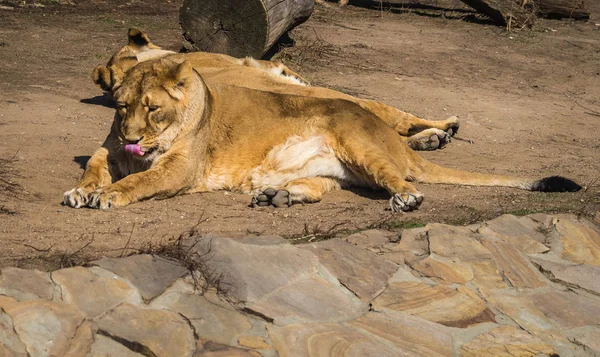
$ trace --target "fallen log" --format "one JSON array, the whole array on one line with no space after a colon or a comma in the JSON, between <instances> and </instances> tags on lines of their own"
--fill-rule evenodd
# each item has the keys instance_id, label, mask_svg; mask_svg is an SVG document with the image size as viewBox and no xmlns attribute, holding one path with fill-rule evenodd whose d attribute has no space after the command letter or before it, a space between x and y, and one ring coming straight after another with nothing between
<instances>
[{"instance_id":1,"label":"fallen log","mask_svg":"<svg viewBox=\"0 0 600 357\"><path fill-rule=\"evenodd\" d=\"M268 51L281 35L308 19L312 13L315 0L184 0L180 9L180 22L183 32L184 47L191 51L202 51L222 53L237 57L251 56L258 58Z\"/></svg>"},{"instance_id":2,"label":"fallen log","mask_svg":"<svg viewBox=\"0 0 600 357\"><path fill-rule=\"evenodd\" d=\"M569 18L577 20L588 20L590 16L590 12L586 8L583 0L535 0L533 2L536 9L536 13L541 16L551 18Z\"/></svg>"},{"instance_id":3,"label":"fallen log","mask_svg":"<svg viewBox=\"0 0 600 357\"><path fill-rule=\"evenodd\" d=\"M481 13L486 15L495 22L507 27L507 29L530 27L534 24L535 18L534 12L520 6L512 0L460 0L464 3Z\"/></svg>"}]
</instances>

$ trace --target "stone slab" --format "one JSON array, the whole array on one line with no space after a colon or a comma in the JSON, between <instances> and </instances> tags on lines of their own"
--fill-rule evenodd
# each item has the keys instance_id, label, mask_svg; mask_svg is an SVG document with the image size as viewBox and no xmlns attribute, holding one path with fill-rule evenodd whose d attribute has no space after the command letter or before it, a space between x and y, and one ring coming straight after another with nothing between
<instances>
[{"instance_id":1,"label":"stone slab","mask_svg":"<svg viewBox=\"0 0 600 357\"><path fill-rule=\"evenodd\" d=\"M196 349L193 331L189 324L179 314L164 310L141 309L128 303L125 303L112 310L98 321L98 333L119 341L123 344L134 346L144 355L154 355L158 357L169 357L173 356L184 357L191 357Z\"/></svg>"},{"instance_id":2,"label":"stone slab","mask_svg":"<svg viewBox=\"0 0 600 357\"><path fill-rule=\"evenodd\" d=\"M469 289L463 287L455 289L440 285L434 286L422 283L408 282L391 283L386 290L371 304L374 310L389 309L417 316L430 321L453 327L466 327L483 322L494 322L494 315L488 308L484 301Z\"/></svg>"},{"instance_id":3,"label":"stone slab","mask_svg":"<svg viewBox=\"0 0 600 357\"><path fill-rule=\"evenodd\" d=\"M327 322L338 322L352 319L368 311L368 305L362 302L353 294L342 286L336 286L319 277L311 277L288 285L252 303L247 305L247 309L267 318L277 325L284 325L296 323Z\"/></svg>"},{"instance_id":4,"label":"stone slab","mask_svg":"<svg viewBox=\"0 0 600 357\"><path fill-rule=\"evenodd\" d=\"M319 262L317 257L311 252L288 244L266 245L245 244L228 238L209 237L199 239L194 246L194 257L214 279L218 280L225 293L230 297L241 302L252 302L293 282L307 278L318 273Z\"/></svg>"},{"instance_id":5,"label":"stone slab","mask_svg":"<svg viewBox=\"0 0 600 357\"><path fill-rule=\"evenodd\" d=\"M167 309L171 311L176 312L186 317L194 327L197 336L203 339L230 345L235 344L238 336L249 331L253 327L248 318L230 306L228 307L224 304L218 305L208 300L197 292L189 289L183 284L177 284L156 299L149 305L153 308L160 309Z\"/></svg>"},{"instance_id":6,"label":"stone slab","mask_svg":"<svg viewBox=\"0 0 600 357\"><path fill-rule=\"evenodd\" d=\"M596 298L587 298L579 294L573 292L553 291L548 292L540 292L530 296L537 307L548 317L554 320L562 327L567 329L589 325L598 325L600 318L600 300Z\"/></svg>"},{"instance_id":7,"label":"stone slab","mask_svg":"<svg viewBox=\"0 0 600 357\"><path fill-rule=\"evenodd\" d=\"M9 267L0 270L0 294L14 297L20 301L35 299L41 299L52 300L54 295L54 285L51 280L49 273L36 270L29 270Z\"/></svg>"},{"instance_id":8,"label":"stone slab","mask_svg":"<svg viewBox=\"0 0 600 357\"><path fill-rule=\"evenodd\" d=\"M123 258L104 258L90 263L90 265L97 266L110 271L126 279L136 287L145 301L149 301L160 294L176 280L189 272L188 270L179 263L174 261L150 255L135 255Z\"/></svg>"},{"instance_id":9,"label":"stone slab","mask_svg":"<svg viewBox=\"0 0 600 357\"><path fill-rule=\"evenodd\" d=\"M406 355L398 351L394 345L373 335L343 324L324 324L290 325L282 327L276 326L268 326L269 334L280 356L341 357L394 357Z\"/></svg>"},{"instance_id":10,"label":"stone slab","mask_svg":"<svg viewBox=\"0 0 600 357\"><path fill-rule=\"evenodd\" d=\"M113 308L126 301L136 303L141 301L138 291L127 282L111 272L97 267L88 268L80 267L72 267L74 268L63 269L52 272L52 280L61 287L63 301L70 304L74 304L80 310L85 313L87 317L92 318L98 317Z\"/></svg>"},{"instance_id":11,"label":"stone slab","mask_svg":"<svg viewBox=\"0 0 600 357\"><path fill-rule=\"evenodd\" d=\"M364 301L370 301L382 291L390 278L398 269L397 265L368 250L346 242L339 239L331 239L326 241L310 244L306 244L298 247L309 250L318 256L320 263L326 267L342 284L353 292Z\"/></svg>"},{"instance_id":12,"label":"stone slab","mask_svg":"<svg viewBox=\"0 0 600 357\"><path fill-rule=\"evenodd\" d=\"M583 221L578 222L567 218L560 218L555 226L560 236L562 244L562 258L574 263L595 265L600 267L600 233Z\"/></svg>"},{"instance_id":13,"label":"stone slab","mask_svg":"<svg viewBox=\"0 0 600 357\"><path fill-rule=\"evenodd\" d=\"M551 355L556 352L553 348L538 338L516 327L504 325L491 330L478 336L474 339L460 347L459 355L463 357L503 357L524 356Z\"/></svg>"},{"instance_id":14,"label":"stone slab","mask_svg":"<svg viewBox=\"0 0 600 357\"><path fill-rule=\"evenodd\" d=\"M596 266L584 264L579 265L559 263L539 258L532 258L532 261L549 275L551 280L558 282L570 287L583 289L593 294L600 295L600 266Z\"/></svg>"},{"instance_id":15,"label":"stone slab","mask_svg":"<svg viewBox=\"0 0 600 357\"><path fill-rule=\"evenodd\" d=\"M15 331L25 346L30 357L47 356L75 356L78 351L91 345L91 325L83 323L85 315L72 306L41 300L29 300L4 307L5 313L11 318Z\"/></svg>"},{"instance_id":16,"label":"stone slab","mask_svg":"<svg viewBox=\"0 0 600 357\"><path fill-rule=\"evenodd\" d=\"M443 356L453 356L452 333L453 329L422 319L418 317L405 314L391 312L379 313L374 311L346 324L353 327L366 332L391 343L398 351L401 356L428 356L432 357Z\"/></svg>"}]
</instances>

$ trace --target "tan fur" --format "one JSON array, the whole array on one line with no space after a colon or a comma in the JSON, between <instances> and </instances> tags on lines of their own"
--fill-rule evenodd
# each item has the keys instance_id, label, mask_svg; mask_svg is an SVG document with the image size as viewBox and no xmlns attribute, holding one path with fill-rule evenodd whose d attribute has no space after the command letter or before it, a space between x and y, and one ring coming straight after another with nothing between
<instances>
[{"instance_id":1,"label":"tan fur","mask_svg":"<svg viewBox=\"0 0 600 357\"><path fill-rule=\"evenodd\" d=\"M370 100L361 99L336 91L325 88L306 86L307 82L298 74L279 62L256 60L248 57L243 59L234 58L226 55L201 52L178 54L162 50L150 41L146 34L136 29L129 29L129 43L114 54L106 67L98 66L92 73L92 80L105 90L111 92L119 88L122 80L127 71L146 58L151 59L160 54L177 62L189 61L208 84L226 84L266 91L320 98L338 98L354 102L375 115L399 133L410 147L416 150L429 150L441 147L450 137L449 130L456 131L459 126L458 117L453 117L440 121L425 120L382 103ZM438 129L435 131L422 132L428 129Z\"/></svg>"},{"instance_id":2,"label":"tan fur","mask_svg":"<svg viewBox=\"0 0 600 357\"><path fill-rule=\"evenodd\" d=\"M111 131L103 146L92 157L81 180L75 188L65 193L64 203L72 207L86 206L105 209L124 206L144 199L169 197L184 193L225 189L254 194L253 204L283 206L299 202L316 202L327 191L353 185L386 188L391 195L390 206L393 211L409 211L419 206L424 196L408 181L507 186L531 188L535 181L494 175L478 174L443 168L424 160L399 139L396 131L356 102L340 98L325 98L261 90L228 84L205 81L193 64L173 57L140 63L132 68L114 94L118 107ZM124 145L137 142L146 154L140 157L124 152Z\"/></svg>"}]
</instances>

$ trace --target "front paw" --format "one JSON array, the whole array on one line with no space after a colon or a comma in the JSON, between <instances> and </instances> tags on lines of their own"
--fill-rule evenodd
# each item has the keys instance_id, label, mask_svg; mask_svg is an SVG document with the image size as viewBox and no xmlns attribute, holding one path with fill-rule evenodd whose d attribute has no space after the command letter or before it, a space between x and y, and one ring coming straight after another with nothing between
<instances>
[{"instance_id":1,"label":"front paw","mask_svg":"<svg viewBox=\"0 0 600 357\"><path fill-rule=\"evenodd\" d=\"M89 204L90 200L89 196L94 190L89 188L83 187L76 187L66 192L63 195L63 205L69 206L75 208L79 208L87 206Z\"/></svg>"},{"instance_id":2,"label":"front paw","mask_svg":"<svg viewBox=\"0 0 600 357\"><path fill-rule=\"evenodd\" d=\"M89 195L89 202L88 206L91 208L95 208L105 210L115 208L123 207L129 204L130 200L126 196L125 194L115 189L107 188L104 188L96 190Z\"/></svg>"}]
</instances>

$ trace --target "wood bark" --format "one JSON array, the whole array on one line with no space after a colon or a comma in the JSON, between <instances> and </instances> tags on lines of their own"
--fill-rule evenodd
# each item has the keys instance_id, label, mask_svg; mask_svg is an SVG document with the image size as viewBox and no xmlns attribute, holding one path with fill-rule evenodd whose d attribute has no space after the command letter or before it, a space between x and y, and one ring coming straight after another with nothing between
<instances>
[{"instance_id":1,"label":"wood bark","mask_svg":"<svg viewBox=\"0 0 600 357\"><path fill-rule=\"evenodd\" d=\"M533 25L536 15L553 18L570 18L578 20L585 20L589 19L590 13L586 8L583 0L460 0L480 12L488 16L493 20L505 26L510 29L526 27Z\"/></svg>"},{"instance_id":2,"label":"wood bark","mask_svg":"<svg viewBox=\"0 0 600 357\"><path fill-rule=\"evenodd\" d=\"M509 29L528 27L532 26L535 20L535 16L533 12L518 5L512 0L460 0L464 3L473 8L481 13L486 15L496 22L507 27Z\"/></svg>"},{"instance_id":3,"label":"wood bark","mask_svg":"<svg viewBox=\"0 0 600 357\"><path fill-rule=\"evenodd\" d=\"M590 16L590 12L586 8L583 0L534 0L533 5L539 15L552 18L570 18L578 20L588 20ZM598 0L591 0L596 1Z\"/></svg>"},{"instance_id":4,"label":"wood bark","mask_svg":"<svg viewBox=\"0 0 600 357\"><path fill-rule=\"evenodd\" d=\"M180 12L180 23L183 31L184 47L189 50L223 53L237 57L251 56L255 58L259 58L268 51L281 35L308 19L312 13L315 0L184 0Z\"/></svg>"}]
</instances>

